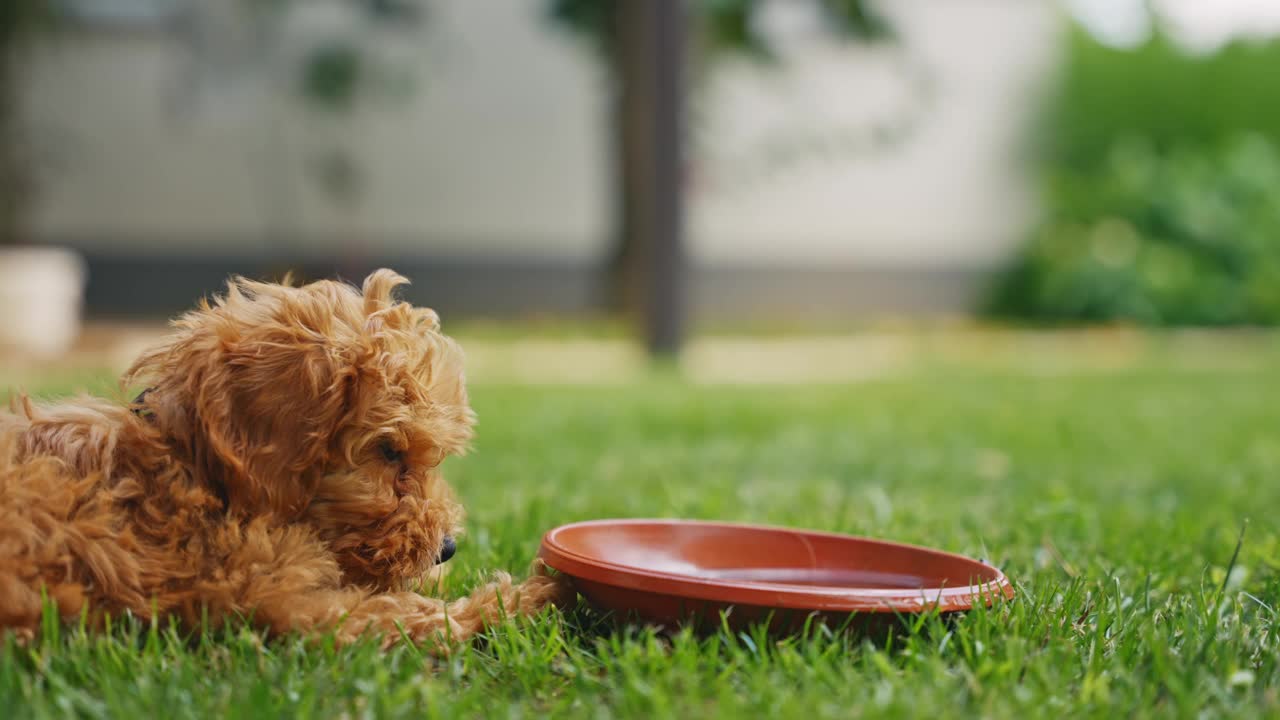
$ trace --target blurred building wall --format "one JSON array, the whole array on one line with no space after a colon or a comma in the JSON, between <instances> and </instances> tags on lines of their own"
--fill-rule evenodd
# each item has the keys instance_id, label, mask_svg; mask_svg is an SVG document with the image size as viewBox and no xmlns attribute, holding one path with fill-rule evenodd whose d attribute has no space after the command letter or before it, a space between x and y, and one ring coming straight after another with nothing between
<instances>
[{"instance_id":1,"label":"blurred building wall","mask_svg":"<svg viewBox=\"0 0 1280 720\"><path fill-rule=\"evenodd\" d=\"M350 268L389 262L433 277L441 295L451 282L483 312L538 307L566 310L593 302L594 269L605 252L609 228L610 183L604 76L587 49L551 27L531 0L434 3L421 42L403 54L416 69L417 91L399 100L374 100L349 117L325 118L304 110L283 81L275 84L203 77L185 42L157 27L79 29L46 48L28 74L27 108L52 154L34 224L39 237L84 249L91 262L90 306L127 312L178 303L138 294L138 281L163 269L174 276L164 292L186 293L229 272L259 272L285 262ZM788 47L785 67L770 69L732 62L717 69L696 100L696 151L690 174L691 249L700 269L695 278L698 305L708 313L739 312L745 304L779 312L961 310L990 269L1006 257L1035 210L1030 181L1017 159L1038 86L1051 69L1060 22L1051 4L1025 0L898 0L885 4L904 40L896 49L847 48L813 40L806 18L782 8L770 18ZM335 202L316 182L317 157L336 146L351 152L363 177L357 201Z\"/></svg>"}]
</instances>

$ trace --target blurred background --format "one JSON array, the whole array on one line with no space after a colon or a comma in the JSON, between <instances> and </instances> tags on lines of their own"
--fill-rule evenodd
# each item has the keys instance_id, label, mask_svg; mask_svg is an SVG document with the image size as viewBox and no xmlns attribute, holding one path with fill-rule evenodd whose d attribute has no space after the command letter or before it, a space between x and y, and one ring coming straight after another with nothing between
<instances>
[{"instance_id":1,"label":"blurred background","mask_svg":"<svg viewBox=\"0 0 1280 720\"><path fill-rule=\"evenodd\" d=\"M783 357L849 375L894 362L903 348L868 330L947 329L954 348L999 346L997 327L1109 328L1143 326L1256 328L1280 322L1280 6L1267 0L654 0L5 0L0 16L0 360L11 369L62 361L114 366L229 275L361 278L371 268L391 266L414 280L405 298L441 310L447 327L479 338L540 337L590 360L568 371L551 358L538 371L536 343L489 369L497 375L537 372L585 377L685 350L685 362L730 379L752 361L766 377ZM772 360L766 349L698 337L782 335L794 340ZM1064 341L1040 339L1050 359Z\"/></svg>"}]
</instances>

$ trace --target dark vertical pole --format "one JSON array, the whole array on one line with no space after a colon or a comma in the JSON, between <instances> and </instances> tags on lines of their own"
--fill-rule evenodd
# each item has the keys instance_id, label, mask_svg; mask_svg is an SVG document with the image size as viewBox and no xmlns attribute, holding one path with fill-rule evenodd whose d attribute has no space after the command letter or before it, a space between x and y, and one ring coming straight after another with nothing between
<instances>
[{"instance_id":1,"label":"dark vertical pole","mask_svg":"<svg viewBox=\"0 0 1280 720\"><path fill-rule=\"evenodd\" d=\"M620 0L619 29L624 137L631 147L621 161L630 183L629 215L636 273L629 281L634 282L646 343L651 355L676 355L684 338L686 315L686 260L683 245L684 217L683 196L686 17L684 0Z\"/></svg>"},{"instance_id":2,"label":"dark vertical pole","mask_svg":"<svg viewBox=\"0 0 1280 720\"><path fill-rule=\"evenodd\" d=\"M659 0L651 4L655 17L654 58L655 67L654 138L654 166L652 174L653 231L649 263L647 340L652 353L659 354L676 354L684 340L685 308L685 260L683 244L684 218L684 78L686 55L684 0Z\"/></svg>"},{"instance_id":3,"label":"dark vertical pole","mask_svg":"<svg viewBox=\"0 0 1280 720\"><path fill-rule=\"evenodd\" d=\"M630 316L638 315L638 249L641 244L637 219L639 190L643 168L639 153L644 149L638 138L643 125L637 120L644 115L645 108L639 96L643 82L643 38L636 31L639 25L636 15L641 4L630 0L604 0L613 3L614 10L608 43L612 91L610 117L612 131L610 153L613 186L611 192L613 203L611 247L604 272L606 310L621 312Z\"/></svg>"}]
</instances>

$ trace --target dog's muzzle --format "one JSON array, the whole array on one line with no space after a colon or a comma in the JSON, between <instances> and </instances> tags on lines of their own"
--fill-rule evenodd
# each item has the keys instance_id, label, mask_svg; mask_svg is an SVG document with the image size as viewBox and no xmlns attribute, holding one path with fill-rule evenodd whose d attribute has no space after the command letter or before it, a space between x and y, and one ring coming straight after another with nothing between
<instances>
[{"instance_id":1,"label":"dog's muzzle","mask_svg":"<svg viewBox=\"0 0 1280 720\"><path fill-rule=\"evenodd\" d=\"M451 536L445 536L436 564L441 564L453 557L456 552L456 544L454 540Z\"/></svg>"}]
</instances>

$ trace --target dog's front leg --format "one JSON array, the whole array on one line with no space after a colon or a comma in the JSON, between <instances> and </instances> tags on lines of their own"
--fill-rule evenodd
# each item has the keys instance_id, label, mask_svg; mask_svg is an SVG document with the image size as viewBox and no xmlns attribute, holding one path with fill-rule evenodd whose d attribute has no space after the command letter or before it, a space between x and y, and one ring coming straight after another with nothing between
<instances>
[{"instance_id":1,"label":"dog's front leg","mask_svg":"<svg viewBox=\"0 0 1280 720\"><path fill-rule=\"evenodd\" d=\"M551 576L541 562L535 562L531 576L519 585L503 572L467 597L449 603L410 592L375 592L359 586L342 584L341 573L329 550L310 533L293 528L271 527L263 520L242 528L233 526L219 534L225 554L221 574L200 584L196 594L211 611L221 614L232 611L252 618L254 624L273 634L296 632L317 635L332 632L340 643L349 643L366 634L379 635L387 646L403 638L438 652L446 652L452 644L465 642L484 628L503 619L534 614L551 604L564 605L575 599L575 593L563 576Z\"/></svg>"},{"instance_id":2,"label":"dog's front leg","mask_svg":"<svg viewBox=\"0 0 1280 720\"><path fill-rule=\"evenodd\" d=\"M339 644L346 644L366 635L378 635L387 647L404 638L434 652L446 653L453 645L467 641L487 627L505 619L534 615L550 605L564 606L577 597L563 576L549 576L540 564L535 564L535 573L522 583L516 584L504 572L468 596L449 603L410 592L372 593L359 588L311 591L300 597L281 597L275 602L257 606L254 611L255 620L274 633L295 631L314 633L333 632Z\"/></svg>"},{"instance_id":3,"label":"dog's front leg","mask_svg":"<svg viewBox=\"0 0 1280 720\"><path fill-rule=\"evenodd\" d=\"M358 604L345 619L342 632L353 638L367 631L381 632L387 645L403 636L418 644L426 644L439 651L447 651L451 645L468 641L486 628L506 620L535 615L550 606L565 607L576 599L576 594L564 576L552 576L540 560L533 564L531 576L521 583L514 583L507 573L497 573L494 580L476 589L469 595L449 603L411 593L396 593L371 596Z\"/></svg>"},{"instance_id":4,"label":"dog's front leg","mask_svg":"<svg viewBox=\"0 0 1280 720\"><path fill-rule=\"evenodd\" d=\"M255 624L274 635L295 632L316 636L332 633L340 645L348 644L364 636L378 636L388 646L403 638L429 648L445 651L452 643L466 639L467 635L459 624L447 617L447 608L443 601L408 592L373 593L360 588L351 587L329 590L314 589L300 594L254 605L250 611Z\"/></svg>"},{"instance_id":5,"label":"dog's front leg","mask_svg":"<svg viewBox=\"0 0 1280 720\"><path fill-rule=\"evenodd\" d=\"M533 615L552 605L565 608L576 599L576 593L563 575L551 575L542 560L534 561L530 577L516 585L507 573L497 573L493 581L474 590L470 595L448 604L447 611L449 618L459 626L464 638L480 631L486 627L506 619Z\"/></svg>"},{"instance_id":6,"label":"dog's front leg","mask_svg":"<svg viewBox=\"0 0 1280 720\"><path fill-rule=\"evenodd\" d=\"M448 615L444 601L409 592L372 594L363 598L337 620L334 626L335 636L340 643L346 644L368 634L379 635L385 648L404 638L435 652L446 652L453 644L465 641L473 634Z\"/></svg>"}]
</instances>

